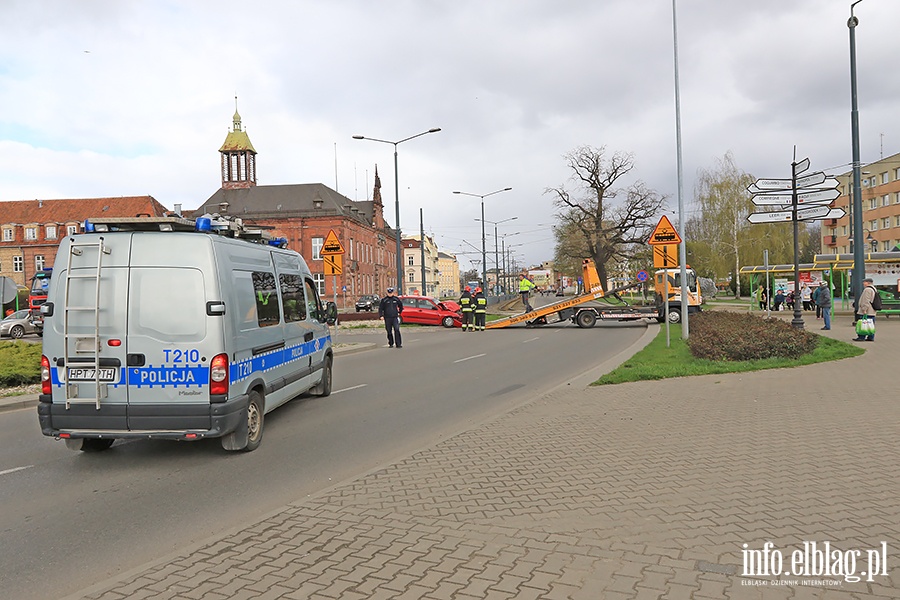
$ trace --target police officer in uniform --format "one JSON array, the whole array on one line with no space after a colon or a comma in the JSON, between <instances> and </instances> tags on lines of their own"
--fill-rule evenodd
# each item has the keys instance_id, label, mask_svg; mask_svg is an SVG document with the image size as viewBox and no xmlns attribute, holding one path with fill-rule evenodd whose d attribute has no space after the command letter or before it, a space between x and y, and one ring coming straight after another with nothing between
<instances>
[{"instance_id":1,"label":"police officer in uniform","mask_svg":"<svg viewBox=\"0 0 900 600\"><path fill-rule=\"evenodd\" d=\"M486 311L487 300L482 291L481 287L476 287L475 294L473 298L474 302L475 323L474 330L485 331Z\"/></svg>"},{"instance_id":2,"label":"police officer in uniform","mask_svg":"<svg viewBox=\"0 0 900 600\"><path fill-rule=\"evenodd\" d=\"M396 348L402 348L402 339L400 329L400 316L403 310L403 305L401 300L394 295L394 287L387 287L387 297L382 299L379 305L379 318L384 320L389 347L393 348L396 341Z\"/></svg>"},{"instance_id":3,"label":"police officer in uniform","mask_svg":"<svg viewBox=\"0 0 900 600\"><path fill-rule=\"evenodd\" d=\"M462 331L467 331L471 328L474 332L474 326L472 323L473 310L474 306L470 286L465 286L464 290L459 300L461 308L463 320L462 321Z\"/></svg>"}]
</instances>

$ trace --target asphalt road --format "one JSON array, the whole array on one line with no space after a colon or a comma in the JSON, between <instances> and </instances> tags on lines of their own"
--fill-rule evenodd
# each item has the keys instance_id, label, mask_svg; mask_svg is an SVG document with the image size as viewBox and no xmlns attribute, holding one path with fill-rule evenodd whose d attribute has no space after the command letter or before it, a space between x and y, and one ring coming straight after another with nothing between
<instances>
[{"instance_id":1,"label":"asphalt road","mask_svg":"<svg viewBox=\"0 0 900 600\"><path fill-rule=\"evenodd\" d=\"M110 450L97 454L76 453L40 434L34 409L0 414L0 585L3 597L30 600L65 595L235 526L252 521L277 508L398 459L503 412L590 369L629 346L644 333L645 323L602 323L587 331L568 324L533 329L521 327L467 334L457 329L404 327L404 349L387 349L384 333L338 332L338 342L366 341L379 343L373 350L338 356L335 365L334 393L328 398L299 398L267 415L262 446L253 453L226 453L215 440L186 443L155 441L117 442Z\"/></svg>"}]
</instances>

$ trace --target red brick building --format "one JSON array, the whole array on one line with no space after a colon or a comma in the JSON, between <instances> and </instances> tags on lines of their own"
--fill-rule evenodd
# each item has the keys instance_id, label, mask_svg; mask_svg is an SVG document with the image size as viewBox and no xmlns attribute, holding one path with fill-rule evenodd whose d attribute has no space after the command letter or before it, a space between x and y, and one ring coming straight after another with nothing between
<instances>
[{"instance_id":1,"label":"red brick building","mask_svg":"<svg viewBox=\"0 0 900 600\"><path fill-rule=\"evenodd\" d=\"M150 196L103 198L42 200L21 200L0 202L0 276L10 277L18 284L28 286L35 272L47 267L52 267L58 245L63 236L81 232L85 220L93 216L114 217L128 217L144 214L150 216L164 216L167 212L166 208Z\"/></svg>"},{"instance_id":2,"label":"red brick building","mask_svg":"<svg viewBox=\"0 0 900 600\"><path fill-rule=\"evenodd\" d=\"M384 295L386 288L396 280L396 234L384 221L380 179L376 167L373 200L353 201L321 183L270 185L258 185L256 178L256 152L242 127L240 115L235 112L233 126L221 148L222 185L206 202L193 212L194 217L209 213L239 217L248 223L271 227L273 236L287 238L289 247L303 254L315 278L320 292L327 300L337 296L338 306L350 306L361 293ZM344 249L342 274L325 276L325 267L320 253L325 239L333 229Z\"/></svg>"}]
</instances>

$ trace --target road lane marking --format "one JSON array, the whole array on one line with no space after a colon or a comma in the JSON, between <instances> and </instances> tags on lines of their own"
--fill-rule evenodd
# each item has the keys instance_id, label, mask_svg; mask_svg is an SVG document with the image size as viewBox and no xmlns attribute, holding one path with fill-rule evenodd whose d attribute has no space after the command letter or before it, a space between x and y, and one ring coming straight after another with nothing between
<instances>
[{"instance_id":1,"label":"road lane marking","mask_svg":"<svg viewBox=\"0 0 900 600\"><path fill-rule=\"evenodd\" d=\"M35 465L27 465L29 466L18 467L1 471L0 470L0 475L10 474L19 471L25 470L33 467Z\"/></svg>"},{"instance_id":2,"label":"road lane marking","mask_svg":"<svg viewBox=\"0 0 900 600\"><path fill-rule=\"evenodd\" d=\"M454 361L454 363L459 363L478 358L486 356L487 355L483 353L476 355L460 359Z\"/></svg>"},{"instance_id":3,"label":"road lane marking","mask_svg":"<svg viewBox=\"0 0 900 600\"><path fill-rule=\"evenodd\" d=\"M527 343L538 340L540 339L539 335L538 337L535 337L528 340L523 341L522 343Z\"/></svg>"},{"instance_id":4,"label":"road lane marking","mask_svg":"<svg viewBox=\"0 0 900 600\"><path fill-rule=\"evenodd\" d=\"M332 391L332 395L357 389L362 388L367 386L367 384L361 384L359 385L354 386L347 388L346 388L339 390Z\"/></svg>"}]
</instances>

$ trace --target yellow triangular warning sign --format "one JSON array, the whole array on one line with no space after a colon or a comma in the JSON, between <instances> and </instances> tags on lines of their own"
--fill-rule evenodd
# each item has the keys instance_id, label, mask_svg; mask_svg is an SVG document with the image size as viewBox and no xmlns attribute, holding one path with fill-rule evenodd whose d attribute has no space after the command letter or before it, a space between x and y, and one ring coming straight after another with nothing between
<instances>
[{"instance_id":1,"label":"yellow triangular warning sign","mask_svg":"<svg viewBox=\"0 0 900 600\"><path fill-rule=\"evenodd\" d=\"M650 236L648 244L653 245L659 245L680 244L682 241L677 231L672 225L668 218L664 214L658 224Z\"/></svg>"},{"instance_id":2,"label":"yellow triangular warning sign","mask_svg":"<svg viewBox=\"0 0 900 600\"><path fill-rule=\"evenodd\" d=\"M334 230L330 230L324 242L321 252L322 255L336 255L343 254L345 251Z\"/></svg>"}]
</instances>

